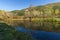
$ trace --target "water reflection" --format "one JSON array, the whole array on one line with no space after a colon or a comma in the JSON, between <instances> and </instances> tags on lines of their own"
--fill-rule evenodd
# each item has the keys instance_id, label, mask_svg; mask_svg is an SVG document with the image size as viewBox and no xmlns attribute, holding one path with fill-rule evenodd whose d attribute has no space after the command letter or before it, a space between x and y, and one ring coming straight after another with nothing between
<instances>
[{"instance_id":1,"label":"water reflection","mask_svg":"<svg viewBox=\"0 0 60 40\"><path fill-rule=\"evenodd\" d=\"M22 26L28 29L32 29L32 30L44 30L44 31L51 31L51 32L60 32L60 21L57 20L52 20L52 19L45 19L44 21L43 19L34 19L34 20L32 19L31 21L30 20L26 20L24 19L24 20L21 20L17 22L16 20L13 24L15 24L14 27L15 25L18 24L18 26ZM16 24L15 23L16 23Z\"/></svg>"},{"instance_id":2,"label":"water reflection","mask_svg":"<svg viewBox=\"0 0 60 40\"><path fill-rule=\"evenodd\" d=\"M54 20L49 20L49 21L48 20L46 21L46 20L33 20L30 22L29 20L25 20L19 24L20 27L17 28L18 31L21 31L30 34L33 36L33 38L35 38L36 40L60 40L60 33L57 33L57 32L60 32L60 21L56 21L56 20L55 21ZM21 24L23 24L21 25ZM26 27L24 28L24 27ZM22 27L21 26L22 26ZM32 30L31 30L32 29ZM48 31L48 32L47 32Z\"/></svg>"},{"instance_id":3,"label":"water reflection","mask_svg":"<svg viewBox=\"0 0 60 40\"><path fill-rule=\"evenodd\" d=\"M33 36L32 37L36 39L37 40L60 40L60 33L53 32L49 32L38 30L30 30L26 29L23 27L17 27L19 28L15 28L19 31L24 32L29 34Z\"/></svg>"}]
</instances>

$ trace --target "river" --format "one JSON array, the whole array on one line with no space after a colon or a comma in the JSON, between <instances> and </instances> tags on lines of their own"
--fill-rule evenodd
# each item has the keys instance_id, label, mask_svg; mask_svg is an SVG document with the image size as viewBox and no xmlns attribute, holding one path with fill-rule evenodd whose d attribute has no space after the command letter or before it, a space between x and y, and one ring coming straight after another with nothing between
<instances>
[{"instance_id":1,"label":"river","mask_svg":"<svg viewBox=\"0 0 60 40\"><path fill-rule=\"evenodd\" d=\"M17 27L16 30L27 33L33 35L31 36L37 40L60 40L60 33L53 32L49 32L38 30L30 30L23 27Z\"/></svg>"}]
</instances>

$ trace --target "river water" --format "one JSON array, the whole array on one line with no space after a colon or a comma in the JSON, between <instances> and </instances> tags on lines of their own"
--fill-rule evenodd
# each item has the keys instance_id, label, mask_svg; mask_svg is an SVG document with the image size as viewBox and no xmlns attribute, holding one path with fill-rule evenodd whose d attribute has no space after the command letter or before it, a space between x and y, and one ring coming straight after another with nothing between
<instances>
[{"instance_id":1,"label":"river water","mask_svg":"<svg viewBox=\"0 0 60 40\"><path fill-rule=\"evenodd\" d=\"M16 30L23 32L30 34L31 34L31 36L37 40L60 40L60 33L53 32L49 32L38 30L30 30L23 27L17 27Z\"/></svg>"}]
</instances>

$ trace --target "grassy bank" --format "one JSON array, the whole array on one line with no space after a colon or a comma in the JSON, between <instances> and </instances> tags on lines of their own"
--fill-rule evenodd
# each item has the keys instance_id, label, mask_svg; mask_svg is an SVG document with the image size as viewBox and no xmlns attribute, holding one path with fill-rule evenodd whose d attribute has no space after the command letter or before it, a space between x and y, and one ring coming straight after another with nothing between
<instances>
[{"instance_id":1,"label":"grassy bank","mask_svg":"<svg viewBox=\"0 0 60 40\"><path fill-rule=\"evenodd\" d=\"M15 29L8 25L4 23L0 23L0 40L34 40L31 35L28 34L23 32L19 32L15 30Z\"/></svg>"}]
</instances>

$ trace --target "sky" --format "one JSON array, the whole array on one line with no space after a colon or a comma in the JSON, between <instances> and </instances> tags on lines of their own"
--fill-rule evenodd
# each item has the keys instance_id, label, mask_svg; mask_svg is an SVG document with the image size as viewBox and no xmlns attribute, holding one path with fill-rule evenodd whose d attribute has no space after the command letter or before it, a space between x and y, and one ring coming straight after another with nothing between
<instances>
[{"instance_id":1,"label":"sky","mask_svg":"<svg viewBox=\"0 0 60 40\"><path fill-rule=\"evenodd\" d=\"M60 2L60 0L0 0L0 10L12 11L13 10L20 10L26 8L28 8L30 5L31 3L33 6L44 5L50 3Z\"/></svg>"}]
</instances>

